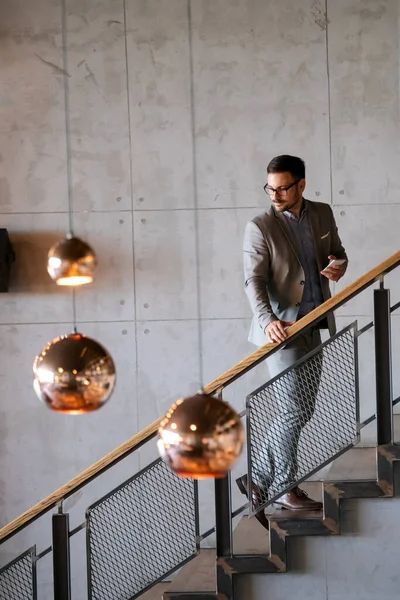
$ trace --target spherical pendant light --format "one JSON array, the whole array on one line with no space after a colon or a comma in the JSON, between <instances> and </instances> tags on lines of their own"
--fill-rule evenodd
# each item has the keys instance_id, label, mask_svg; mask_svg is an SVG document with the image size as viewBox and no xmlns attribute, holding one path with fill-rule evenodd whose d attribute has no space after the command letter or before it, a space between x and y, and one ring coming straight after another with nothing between
<instances>
[{"instance_id":1,"label":"spherical pendant light","mask_svg":"<svg viewBox=\"0 0 400 600\"><path fill-rule=\"evenodd\" d=\"M114 363L109 353L97 341L78 333L58 337L48 344L35 359L33 367L34 375L34 389L38 397L51 409L55 411L74 415L94 411L104 405L111 395L115 385L116 376Z\"/></svg>"},{"instance_id":2,"label":"spherical pendant light","mask_svg":"<svg viewBox=\"0 0 400 600\"><path fill-rule=\"evenodd\" d=\"M77 286L92 282L93 278L93 273L97 265L97 261L95 253L89 245L78 238L69 235L66 239L58 243L51 248L48 253L47 270L51 278L60 286Z\"/></svg>"},{"instance_id":3,"label":"spherical pendant light","mask_svg":"<svg viewBox=\"0 0 400 600\"><path fill-rule=\"evenodd\" d=\"M242 451L244 438L243 426L237 413L225 402L213 396L202 394L197 394L191 397L177 401L168 411L159 428L158 448L161 456L165 461L178 475L195 479L218 478L225 476Z\"/></svg>"}]
</instances>

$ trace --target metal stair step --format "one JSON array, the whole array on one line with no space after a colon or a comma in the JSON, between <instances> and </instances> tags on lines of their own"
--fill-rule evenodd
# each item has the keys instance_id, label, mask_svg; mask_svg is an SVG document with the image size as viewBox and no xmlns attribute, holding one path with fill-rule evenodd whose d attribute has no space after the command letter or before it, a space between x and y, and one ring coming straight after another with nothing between
<instances>
[{"instance_id":1,"label":"metal stair step","mask_svg":"<svg viewBox=\"0 0 400 600\"><path fill-rule=\"evenodd\" d=\"M307 522L317 520L317 521L323 519L323 511L317 511L295 510L279 509L279 508L274 510L274 512L267 514L267 518L271 521L280 521L280 522L293 520Z\"/></svg>"},{"instance_id":2,"label":"metal stair step","mask_svg":"<svg viewBox=\"0 0 400 600\"><path fill-rule=\"evenodd\" d=\"M297 511L279 510L267 516L271 528L285 536L329 535L331 532L324 523L323 511Z\"/></svg>"},{"instance_id":3,"label":"metal stair step","mask_svg":"<svg viewBox=\"0 0 400 600\"><path fill-rule=\"evenodd\" d=\"M234 554L245 555L253 554L258 555L269 555L269 537L268 533L256 519L243 516L233 532L233 550Z\"/></svg>"},{"instance_id":4,"label":"metal stair step","mask_svg":"<svg viewBox=\"0 0 400 600\"><path fill-rule=\"evenodd\" d=\"M351 481L373 479L377 477L376 448L353 448L334 461L327 475L324 479L325 481L344 480L353 480Z\"/></svg>"},{"instance_id":5,"label":"metal stair step","mask_svg":"<svg viewBox=\"0 0 400 600\"><path fill-rule=\"evenodd\" d=\"M140 595L140 600L162 600L163 596L163 594L167 589L170 584L168 582L166 583L161 583L156 585L146 592L141 596Z\"/></svg>"},{"instance_id":6,"label":"metal stair step","mask_svg":"<svg viewBox=\"0 0 400 600\"><path fill-rule=\"evenodd\" d=\"M202 592L215 591L216 587L216 554L215 549L202 549L199 554L182 568L174 579L170 584L168 588L168 593L173 592Z\"/></svg>"}]
</instances>

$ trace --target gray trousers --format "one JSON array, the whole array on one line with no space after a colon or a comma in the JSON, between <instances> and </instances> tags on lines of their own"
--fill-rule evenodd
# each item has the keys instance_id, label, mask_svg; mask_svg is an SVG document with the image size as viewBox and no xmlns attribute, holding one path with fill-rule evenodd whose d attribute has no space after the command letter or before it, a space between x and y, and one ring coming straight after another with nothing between
<instances>
[{"instance_id":1,"label":"gray trousers","mask_svg":"<svg viewBox=\"0 0 400 600\"><path fill-rule=\"evenodd\" d=\"M294 483L297 478L297 448L302 430L312 417L314 413L322 369L322 353L313 358L313 368L292 371L285 376L285 382L281 392L275 396L274 412L275 416L273 420L269 425L265 441L261 448L253 465L252 477L254 482L263 488L268 490L268 496L272 498ZM320 332L317 328L312 328L266 360L272 379L321 344Z\"/></svg>"}]
</instances>

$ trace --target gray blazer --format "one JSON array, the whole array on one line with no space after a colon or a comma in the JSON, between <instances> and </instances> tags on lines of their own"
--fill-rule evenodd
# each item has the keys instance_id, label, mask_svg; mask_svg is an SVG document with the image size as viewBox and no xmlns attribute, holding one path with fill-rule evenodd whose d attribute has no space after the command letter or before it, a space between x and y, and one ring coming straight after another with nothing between
<instances>
[{"instance_id":1,"label":"gray blazer","mask_svg":"<svg viewBox=\"0 0 400 600\"><path fill-rule=\"evenodd\" d=\"M269 211L256 217L246 225L243 246L245 289L254 315L248 340L259 347L270 341L264 332L266 326L275 319L291 322L296 320L302 298L304 287L301 283L305 276L286 216L276 211L272 205ZM314 236L318 266L320 271L328 264L328 255L334 255L338 258L348 258L340 240L332 210L330 205L306 200L309 219ZM321 275L321 287L324 301L330 297L329 280ZM336 332L334 317L331 313L328 317L328 326L331 336Z\"/></svg>"}]
</instances>

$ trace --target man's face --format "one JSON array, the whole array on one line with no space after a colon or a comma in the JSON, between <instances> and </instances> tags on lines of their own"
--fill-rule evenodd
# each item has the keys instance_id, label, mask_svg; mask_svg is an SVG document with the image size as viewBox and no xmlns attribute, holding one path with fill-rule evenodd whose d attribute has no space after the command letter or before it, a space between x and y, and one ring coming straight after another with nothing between
<instances>
[{"instance_id":1,"label":"man's face","mask_svg":"<svg viewBox=\"0 0 400 600\"><path fill-rule=\"evenodd\" d=\"M280 212L293 210L300 207L305 186L305 179L296 180L289 172L284 172L282 173L274 173L268 174L267 185L266 190L269 194L272 202L276 210ZM288 190L288 186L291 186Z\"/></svg>"}]
</instances>

